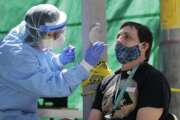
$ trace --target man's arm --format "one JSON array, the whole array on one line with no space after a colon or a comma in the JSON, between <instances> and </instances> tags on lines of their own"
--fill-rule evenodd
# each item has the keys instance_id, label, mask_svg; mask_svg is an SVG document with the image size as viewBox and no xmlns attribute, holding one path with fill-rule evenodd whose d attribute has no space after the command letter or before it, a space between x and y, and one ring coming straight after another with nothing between
<instances>
[{"instance_id":1,"label":"man's arm","mask_svg":"<svg viewBox=\"0 0 180 120\"><path fill-rule=\"evenodd\" d=\"M159 119L161 116L163 112L163 108L148 107L145 107L141 108L138 110L136 120L159 120Z\"/></svg>"},{"instance_id":2,"label":"man's arm","mask_svg":"<svg viewBox=\"0 0 180 120\"><path fill-rule=\"evenodd\" d=\"M139 91L141 95L139 97L138 109L136 119L139 120L159 120L160 117L165 117L163 116L162 116L164 111L167 111L168 109L170 98L170 90L166 79L163 74L158 71L154 69L153 71L153 68L150 72L150 69L147 73L147 74L149 77L141 81L141 82L139 85L140 88L138 89L141 91Z\"/></svg>"},{"instance_id":3,"label":"man's arm","mask_svg":"<svg viewBox=\"0 0 180 120\"><path fill-rule=\"evenodd\" d=\"M92 109L89 116L88 120L102 120L102 112L100 110L96 109Z\"/></svg>"}]
</instances>

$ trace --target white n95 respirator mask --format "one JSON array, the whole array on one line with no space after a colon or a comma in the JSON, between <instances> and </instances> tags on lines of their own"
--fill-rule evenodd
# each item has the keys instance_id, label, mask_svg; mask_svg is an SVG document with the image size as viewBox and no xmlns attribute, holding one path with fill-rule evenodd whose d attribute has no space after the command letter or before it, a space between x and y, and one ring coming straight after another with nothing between
<instances>
[{"instance_id":1,"label":"white n95 respirator mask","mask_svg":"<svg viewBox=\"0 0 180 120\"><path fill-rule=\"evenodd\" d=\"M63 47L63 46L65 42L65 38L64 34L60 34L58 38L57 39L53 39L55 38L49 36L45 36L44 39L42 39L43 48L54 49Z\"/></svg>"}]
</instances>

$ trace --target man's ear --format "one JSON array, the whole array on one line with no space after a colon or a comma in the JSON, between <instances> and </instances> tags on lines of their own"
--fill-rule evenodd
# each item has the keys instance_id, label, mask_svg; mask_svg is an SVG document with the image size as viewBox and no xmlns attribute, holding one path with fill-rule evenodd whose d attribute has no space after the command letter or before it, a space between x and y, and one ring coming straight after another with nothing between
<instances>
[{"instance_id":1,"label":"man's ear","mask_svg":"<svg viewBox=\"0 0 180 120\"><path fill-rule=\"evenodd\" d=\"M143 44L142 42L140 47L141 51L147 51L149 48L149 44L147 42L143 42Z\"/></svg>"}]
</instances>

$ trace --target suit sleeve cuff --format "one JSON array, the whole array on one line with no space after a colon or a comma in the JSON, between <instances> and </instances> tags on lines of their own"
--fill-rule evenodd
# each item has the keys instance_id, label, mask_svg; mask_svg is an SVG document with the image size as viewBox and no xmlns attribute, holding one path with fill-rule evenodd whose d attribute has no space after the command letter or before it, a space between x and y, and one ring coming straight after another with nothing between
<instances>
[{"instance_id":1,"label":"suit sleeve cuff","mask_svg":"<svg viewBox=\"0 0 180 120\"><path fill-rule=\"evenodd\" d=\"M64 66L61 62L59 58L60 54L58 54L54 56L56 62L58 66L63 67Z\"/></svg>"},{"instance_id":2,"label":"suit sleeve cuff","mask_svg":"<svg viewBox=\"0 0 180 120\"><path fill-rule=\"evenodd\" d=\"M79 63L88 71L89 71L94 67L89 64L84 60L81 61L83 62Z\"/></svg>"}]
</instances>

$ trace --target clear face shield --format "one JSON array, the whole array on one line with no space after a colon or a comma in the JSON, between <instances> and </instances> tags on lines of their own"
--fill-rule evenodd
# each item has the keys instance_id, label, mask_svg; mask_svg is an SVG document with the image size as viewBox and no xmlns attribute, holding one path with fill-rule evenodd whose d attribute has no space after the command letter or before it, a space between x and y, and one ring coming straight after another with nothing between
<instances>
[{"instance_id":1,"label":"clear face shield","mask_svg":"<svg viewBox=\"0 0 180 120\"><path fill-rule=\"evenodd\" d=\"M58 48L62 47L65 41L65 39L64 32L67 19L67 18L66 14L62 11L59 11L59 19L56 21L49 23L45 23L45 25L39 25L39 27L33 27L36 25L33 25L33 26L27 23L25 24L30 28L36 30L36 31L38 35L39 36L32 36L32 34L29 34L33 37L31 38L40 39L38 38L36 37L40 37L41 38L39 43L40 43L41 48L46 48L51 49ZM40 32L45 32L46 34L46 35L42 37L42 35L41 37L40 34ZM50 36L48 34L50 33L54 34ZM55 37L52 36L56 35L55 36Z\"/></svg>"}]
</instances>

